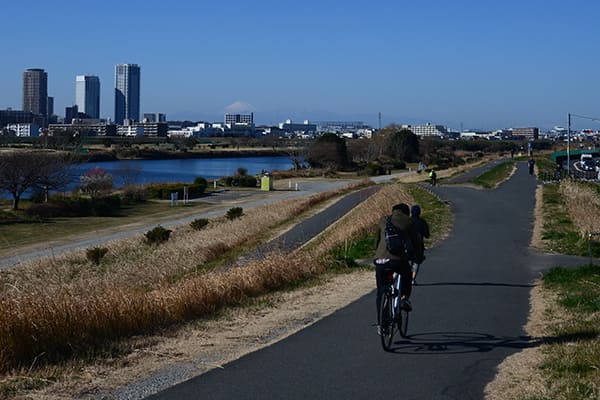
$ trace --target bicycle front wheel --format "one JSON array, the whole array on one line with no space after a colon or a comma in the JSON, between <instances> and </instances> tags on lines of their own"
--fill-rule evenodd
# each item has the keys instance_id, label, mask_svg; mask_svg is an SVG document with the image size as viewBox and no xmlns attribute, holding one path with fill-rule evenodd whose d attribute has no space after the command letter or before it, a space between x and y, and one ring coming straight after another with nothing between
<instances>
[{"instance_id":1,"label":"bicycle front wheel","mask_svg":"<svg viewBox=\"0 0 600 400\"><path fill-rule=\"evenodd\" d=\"M395 327L393 315L393 310L392 297L389 291L381 296L380 305L380 313L379 318L381 343L384 350L389 351L391 347L393 339L394 331Z\"/></svg>"}]
</instances>

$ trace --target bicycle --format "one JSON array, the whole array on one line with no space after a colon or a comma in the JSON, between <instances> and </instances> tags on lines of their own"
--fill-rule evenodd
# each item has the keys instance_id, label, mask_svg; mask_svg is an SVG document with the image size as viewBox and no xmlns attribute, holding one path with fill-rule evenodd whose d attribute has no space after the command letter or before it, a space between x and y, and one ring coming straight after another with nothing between
<instances>
[{"instance_id":1,"label":"bicycle","mask_svg":"<svg viewBox=\"0 0 600 400\"><path fill-rule=\"evenodd\" d=\"M385 351L390 351L394 334L397 327L401 336L406 338L409 319L409 312L402 309L400 296L401 276L393 271L389 271L386 275L386 281L385 290L381 297L379 313L380 335L382 346Z\"/></svg>"}]
</instances>

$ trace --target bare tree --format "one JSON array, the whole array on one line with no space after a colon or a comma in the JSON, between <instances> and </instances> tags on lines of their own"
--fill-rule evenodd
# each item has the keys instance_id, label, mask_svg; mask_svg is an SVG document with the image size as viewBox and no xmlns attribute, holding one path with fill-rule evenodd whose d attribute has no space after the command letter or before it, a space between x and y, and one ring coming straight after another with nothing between
<instances>
[{"instance_id":1,"label":"bare tree","mask_svg":"<svg viewBox=\"0 0 600 400\"><path fill-rule=\"evenodd\" d=\"M42 189L46 194L46 198L49 190L62 188L67 185L70 179L66 170L69 163L69 158L62 153L57 153L41 151L9 151L0 153L0 189L8 192L12 196L13 202L12 209L17 211L21 197L27 190L34 189Z\"/></svg>"},{"instance_id":2,"label":"bare tree","mask_svg":"<svg viewBox=\"0 0 600 400\"><path fill-rule=\"evenodd\" d=\"M90 195L90 197L95 198L99 197L104 194L109 192L113 188L114 182L113 176L104 169L99 167L93 167L87 171L84 175L80 176L81 187L81 191Z\"/></svg>"}]
</instances>

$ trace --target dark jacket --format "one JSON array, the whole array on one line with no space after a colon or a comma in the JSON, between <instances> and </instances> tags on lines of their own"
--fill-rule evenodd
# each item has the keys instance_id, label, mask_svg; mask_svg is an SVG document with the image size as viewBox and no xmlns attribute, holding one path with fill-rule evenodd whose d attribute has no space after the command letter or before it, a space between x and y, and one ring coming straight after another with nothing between
<instances>
[{"instance_id":1,"label":"dark jacket","mask_svg":"<svg viewBox=\"0 0 600 400\"><path fill-rule=\"evenodd\" d=\"M416 226L411 218L403 213L399 210L394 210L392 213L392 223L401 231L405 233L411 241L413 246L415 259L418 263L423 260L423 246L421 238ZM376 236L376 247L375 258L384 258L396 260L403 259L401 256L393 255L387 251L386 245L384 237L384 233L386 222L386 215L380 220Z\"/></svg>"}]
</instances>

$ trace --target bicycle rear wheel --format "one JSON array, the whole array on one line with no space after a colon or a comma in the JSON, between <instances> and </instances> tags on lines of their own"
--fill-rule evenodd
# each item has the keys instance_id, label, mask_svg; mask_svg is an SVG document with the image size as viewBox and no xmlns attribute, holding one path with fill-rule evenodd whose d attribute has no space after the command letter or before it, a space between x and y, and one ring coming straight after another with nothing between
<instances>
[{"instance_id":1,"label":"bicycle rear wheel","mask_svg":"<svg viewBox=\"0 0 600 400\"><path fill-rule=\"evenodd\" d=\"M401 309L398 316L398 320L397 323L400 334L403 338L407 338L408 336L408 328L409 318L410 312Z\"/></svg>"},{"instance_id":2,"label":"bicycle rear wheel","mask_svg":"<svg viewBox=\"0 0 600 400\"><path fill-rule=\"evenodd\" d=\"M392 301L392 297L388 290L381 296L380 305L380 313L379 318L381 343L384 350L389 351L392 344L395 327L392 308L393 306Z\"/></svg>"}]
</instances>

